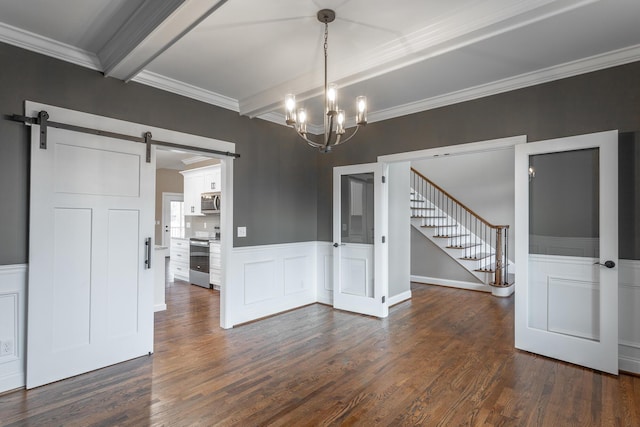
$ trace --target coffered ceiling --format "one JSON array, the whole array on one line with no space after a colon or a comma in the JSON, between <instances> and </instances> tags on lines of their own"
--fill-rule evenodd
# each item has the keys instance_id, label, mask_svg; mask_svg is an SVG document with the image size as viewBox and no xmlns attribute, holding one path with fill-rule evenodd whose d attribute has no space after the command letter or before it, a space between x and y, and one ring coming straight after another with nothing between
<instances>
[{"instance_id":1,"label":"coffered ceiling","mask_svg":"<svg viewBox=\"0 0 640 427\"><path fill-rule=\"evenodd\" d=\"M0 40L103 72L110 77L139 82L227 108L251 117L258 117L284 124L282 112L284 94L293 93L309 107L312 122L321 123L322 57L323 25L316 20L317 11L326 7L335 10L337 17L329 26L329 80L339 84L340 103L349 115L354 113L353 99L360 94L369 97L369 121L377 121L629 62L640 60L640 0L623 0L333 0L1 0L0 5Z\"/></svg>"}]
</instances>

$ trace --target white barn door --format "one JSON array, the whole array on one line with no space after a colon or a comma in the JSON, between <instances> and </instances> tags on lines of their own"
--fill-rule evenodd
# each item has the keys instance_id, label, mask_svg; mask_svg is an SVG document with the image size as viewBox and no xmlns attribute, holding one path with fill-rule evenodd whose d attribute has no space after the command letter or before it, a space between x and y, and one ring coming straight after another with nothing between
<instances>
[{"instance_id":1,"label":"white barn door","mask_svg":"<svg viewBox=\"0 0 640 427\"><path fill-rule=\"evenodd\" d=\"M146 239L154 235L155 150L152 150L152 163L145 162L145 145L104 137L57 129L49 127L47 149L39 148L39 126L33 126L31 138L31 176L29 262L27 388L31 388L147 354L153 351L153 269L146 268L145 261L154 250L147 252Z\"/></svg>"}]
</instances>

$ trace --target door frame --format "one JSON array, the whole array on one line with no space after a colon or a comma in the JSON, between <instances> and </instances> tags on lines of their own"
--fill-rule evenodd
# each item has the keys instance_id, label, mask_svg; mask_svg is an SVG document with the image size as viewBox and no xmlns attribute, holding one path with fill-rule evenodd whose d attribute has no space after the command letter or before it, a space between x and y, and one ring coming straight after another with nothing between
<instances>
[{"instance_id":1,"label":"door frame","mask_svg":"<svg viewBox=\"0 0 640 427\"><path fill-rule=\"evenodd\" d=\"M49 112L50 120L67 123L72 125L96 129L104 131L132 135L142 135L146 132L151 132L154 138L184 147L184 151L192 152L198 154L197 148L210 149L233 153L235 152L235 143L171 130L143 124L116 119L64 108L42 103L25 100L25 116L36 117L41 110ZM222 263L229 265L231 261L233 244L233 169L234 163L233 158L224 156L218 157L207 152L207 156L220 158L221 164L222 185L225 193L225 198L221 210L221 234L228 237L222 239L221 244ZM226 314L230 312L230 301L227 295L225 284L227 280L227 269L223 269L223 273L221 278L222 284L220 294L220 326L225 329L233 327L230 317Z\"/></svg>"},{"instance_id":2,"label":"door frame","mask_svg":"<svg viewBox=\"0 0 640 427\"><path fill-rule=\"evenodd\" d=\"M473 154L504 150L513 150L516 145L528 142L526 134L515 136L467 143L392 154L379 156L376 161L386 163L390 165L402 163L442 157L445 158L449 156ZM476 283L442 279L437 282L432 280L428 283L436 284L440 286L451 287L461 289L475 289ZM406 213L405 206L395 205L389 205L389 217L399 217ZM407 253L411 254L411 240L410 238L404 243ZM419 277L412 277L412 280L418 281Z\"/></svg>"},{"instance_id":3,"label":"door frame","mask_svg":"<svg viewBox=\"0 0 640 427\"><path fill-rule=\"evenodd\" d=\"M183 193L167 192L162 192L161 218L161 242L162 246L169 246L171 241L167 242L166 240L165 227L167 224L167 208L169 208L168 212L170 215L170 201L184 201L184 197Z\"/></svg>"}]
</instances>

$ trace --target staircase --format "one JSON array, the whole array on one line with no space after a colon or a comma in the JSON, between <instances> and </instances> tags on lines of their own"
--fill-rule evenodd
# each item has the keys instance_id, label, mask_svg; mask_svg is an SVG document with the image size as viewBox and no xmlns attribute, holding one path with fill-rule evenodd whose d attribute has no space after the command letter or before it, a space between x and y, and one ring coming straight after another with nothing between
<instances>
[{"instance_id":1,"label":"staircase","mask_svg":"<svg viewBox=\"0 0 640 427\"><path fill-rule=\"evenodd\" d=\"M439 247L464 268L486 285L491 286L493 295L508 296L513 292L514 276L514 264L507 259L509 225L494 225L485 220L416 170L411 168L411 224L427 238Z\"/></svg>"}]
</instances>

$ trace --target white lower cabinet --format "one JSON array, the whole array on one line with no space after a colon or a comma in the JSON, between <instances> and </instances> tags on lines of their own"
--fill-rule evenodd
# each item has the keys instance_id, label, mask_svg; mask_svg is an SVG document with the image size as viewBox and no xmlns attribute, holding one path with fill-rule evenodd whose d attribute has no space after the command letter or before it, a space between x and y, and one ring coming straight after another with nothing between
<instances>
[{"instance_id":1,"label":"white lower cabinet","mask_svg":"<svg viewBox=\"0 0 640 427\"><path fill-rule=\"evenodd\" d=\"M178 279L186 281L189 281L189 239L183 238L171 238L170 255L170 277L173 279Z\"/></svg>"},{"instance_id":2,"label":"white lower cabinet","mask_svg":"<svg viewBox=\"0 0 640 427\"><path fill-rule=\"evenodd\" d=\"M213 285L214 289L220 289L221 281L221 246L219 242L210 242L210 283Z\"/></svg>"}]
</instances>

